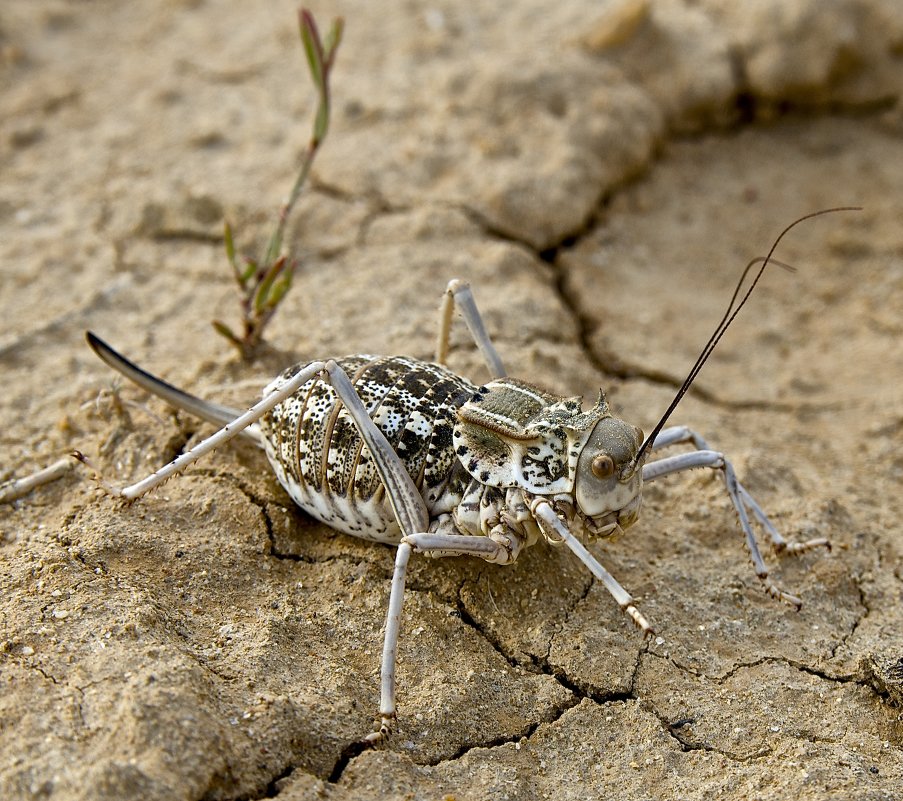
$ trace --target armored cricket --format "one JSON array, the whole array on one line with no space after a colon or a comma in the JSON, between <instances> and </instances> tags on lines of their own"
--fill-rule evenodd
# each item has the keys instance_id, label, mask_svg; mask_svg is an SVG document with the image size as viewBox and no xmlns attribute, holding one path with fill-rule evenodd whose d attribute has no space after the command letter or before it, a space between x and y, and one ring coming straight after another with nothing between
<instances>
[{"instance_id":1,"label":"armored cricket","mask_svg":"<svg viewBox=\"0 0 903 801\"><path fill-rule=\"evenodd\" d=\"M559 397L508 375L488 335L468 284L453 279L442 299L435 362L404 357L350 356L291 366L263 390L263 399L244 413L187 394L139 368L89 332L87 340L101 359L143 388L195 416L222 426L221 430L142 481L124 488L105 487L120 498L136 499L237 434L249 437L263 449L280 483L303 510L329 526L356 537L397 547L382 654L380 704L377 728L361 741L373 746L390 734L396 714L395 666L407 563L412 552L434 557L470 555L504 566L514 563L522 549L541 541L566 544L608 591L615 601L646 635L653 630L628 593L582 542L612 538L633 524L640 514L643 484L693 468L708 468L719 473L738 518L755 572L768 595L799 608L801 600L771 582L752 523L764 529L775 551L797 555L817 547L831 548L826 538L787 542L737 478L729 460L689 428L664 426L705 362L754 289L784 235L803 220L840 209L829 209L804 216L785 228L764 258L755 259L745 268L727 310L667 409L650 434L613 415L602 391L592 407L584 411L580 397ZM458 308L493 378L480 387L446 368L451 323ZM650 454L681 443L693 450L649 461ZM752 266L759 266L747 283Z\"/></svg>"}]
</instances>

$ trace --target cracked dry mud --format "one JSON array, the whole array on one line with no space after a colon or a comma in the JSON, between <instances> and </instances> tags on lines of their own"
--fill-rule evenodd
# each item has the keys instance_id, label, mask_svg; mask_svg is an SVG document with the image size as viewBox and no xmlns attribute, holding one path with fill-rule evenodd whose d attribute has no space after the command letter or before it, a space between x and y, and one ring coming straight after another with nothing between
<instances>
[{"instance_id":1,"label":"cracked dry mud","mask_svg":"<svg viewBox=\"0 0 903 801\"><path fill-rule=\"evenodd\" d=\"M99 494L79 470L1 510L0 798L177 799L898 798L903 781L901 558L903 234L903 126L900 105L903 14L893 2L565 2L552 9L531 0L477 12L447 1L386 9L353 0L314 8L321 22L341 12L348 24L335 75L335 124L289 239L304 265L269 333L272 348L251 365L239 364L208 320L234 318L235 302L219 236L226 215L245 249L262 242L306 135L311 103L289 3L256 10L237 2L42 4L13 0L0 9L0 120L1 478L30 473L78 446L120 483L142 476L211 431L127 386L111 394L112 377L82 343L88 326L168 380L226 404L247 405L278 370L295 360L363 351L431 356L438 298L449 277L468 278L510 372L561 393L591 396L603 385L619 413L649 431L723 311L740 269L796 217L819 208L858 203L864 211L826 216L797 227L777 252L798 271L771 270L675 415L729 454L747 486L788 537L830 536L833 553L767 559L776 581L804 598L799 612L765 596L748 563L736 520L719 482L700 472L648 487L642 519L621 541L594 550L637 599L659 636L645 643L605 592L567 552L538 545L508 569L466 560L412 561L399 658L399 730L385 749L351 756L345 749L372 726L392 550L338 535L297 512L253 446L233 443L131 507ZM452 367L479 380L485 376L463 330L455 330Z\"/></svg>"}]
</instances>

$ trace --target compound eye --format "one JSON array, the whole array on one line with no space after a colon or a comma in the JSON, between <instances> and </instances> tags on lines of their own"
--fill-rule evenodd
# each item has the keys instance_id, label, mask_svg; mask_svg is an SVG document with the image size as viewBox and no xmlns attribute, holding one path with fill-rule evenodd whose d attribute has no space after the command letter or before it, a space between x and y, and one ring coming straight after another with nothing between
<instances>
[{"instance_id":1,"label":"compound eye","mask_svg":"<svg viewBox=\"0 0 903 801\"><path fill-rule=\"evenodd\" d=\"M591 467L593 474L600 479L605 479L610 477L614 474L615 466L613 459L608 454L598 454L592 459Z\"/></svg>"}]
</instances>

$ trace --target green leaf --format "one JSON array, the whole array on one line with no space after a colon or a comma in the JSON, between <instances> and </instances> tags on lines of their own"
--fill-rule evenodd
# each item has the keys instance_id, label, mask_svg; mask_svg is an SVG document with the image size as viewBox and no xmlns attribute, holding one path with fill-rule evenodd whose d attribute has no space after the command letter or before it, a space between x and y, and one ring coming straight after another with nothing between
<instances>
[{"instance_id":1,"label":"green leaf","mask_svg":"<svg viewBox=\"0 0 903 801\"><path fill-rule=\"evenodd\" d=\"M240 346L240 342L229 327L224 323L218 320L214 320L212 323L213 328L221 335L233 343Z\"/></svg>"},{"instance_id":2,"label":"green leaf","mask_svg":"<svg viewBox=\"0 0 903 801\"><path fill-rule=\"evenodd\" d=\"M305 9L301 9L299 18L300 34L314 84L322 91L324 84L324 59L322 46L315 21L311 13Z\"/></svg>"},{"instance_id":3,"label":"green leaf","mask_svg":"<svg viewBox=\"0 0 903 801\"><path fill-rule=\"evenodd\" d=\"M285 223L285 210L280 215L279 221L269 241L264 257L264 264L272 264L279 256L282 244L283 231Z\"/></svg>"},{"instance_id":4,"label":"green leaf","mask_svg":"<svg viewBox=\"0 0 903 801\"><path fill-rule=\"evenodd\" d=\"M246 274L242 272L238 264L231 227L227 221L224 226L224 242L227 258L232 268L234 277L240 287L245 288L247 279Z\"/></svg>"},{"instance_id":5,"label":"green leaf","mask_svg":"<svg viewBox=\"0 0 903 801\"><path fill-rule=\"evenodd\" d=\"M291 287L294 273L297 265L296 260L291 260L287 265L280 280L275 283L271 292L269 301L272 308L277 307Z\"/></svg>"},{"instance_id":6,"label":"green leaf","mask_svg":"<svg viewBox=\"0 0 903 801\"><path fill-rule=\"evenodd\" d=\"M323 141L328 131L329 123L329 105L328 100L324 98L319 105L318 108L313 131L313 141L316 146Z\"/></svg>"},{"instance_id":7,"label":"green leaf","mask_svg":"<svg viewBox=\"0 0 903 801\"><path fill-rule=\"evenodd\" d=\"M224 240L227 257L230 263L237 272L236 261L236 255L231 227L228 222L225 222L224 229Z\"/></svg>"},{"instance_id":8,"label":"green leaf","mask_svg":"<svg viewBox=\"0 0 903 801\"><path fill-rule=\"evenodd\" d=\"M243 288L244 288L249 280L254 276L258 269L257 261L249 257L244 257L246 265L245 271L239 275L239 280Z\"/></svg>"},{"instance_id":9,"label":"green leaf","mask_svg":"<svg viewBox=\"0 0 903 801\"><path fill-rule=\"evenodd\" d=\"M255 312L259 313L263 311L266 307L270 291L273 283L283 269L286 263L286 257L282 256L264 273L256 290L254 295L253 306Z\"/></svg>"},{"instance_id":10,"label":"green leaf","mask_svg":"<svg viewBox=\"0 0 903 801\"><path fill-rule=\"evenodd\" d=\"M341 41L344 27L344 18L338 17L333 22L323 46L327 68L327 73L334 60L336 51Z\"/></svg>"}]
</instances>

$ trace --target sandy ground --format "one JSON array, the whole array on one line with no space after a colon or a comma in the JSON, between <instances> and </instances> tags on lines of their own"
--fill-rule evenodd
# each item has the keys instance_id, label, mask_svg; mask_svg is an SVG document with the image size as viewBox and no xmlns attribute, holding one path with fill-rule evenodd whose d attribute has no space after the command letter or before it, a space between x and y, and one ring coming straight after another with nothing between
<instances>
[{"instance_id":1,"label":"sandy ground","mask_svg":"<svg viewBox=\"0 0 903 801\"><path fill-rule=\"evenodd\" d=\"M321 23L341 12L348 26L334 78L334 126L287 240L303 265L257 361L245 365L210 327L211 318L236 319L236 298L220 241L224 217L232 221L242 250L260 249L307 137L312 101L290 3L255 9L234 0L70 3L9 0L0 9L0 366L0 480L27 474L79 447L119 483L139 478L213 430L116 381L83 343L87 327L170 381L227 404L248 405L278 370L298 360L365 351L431 357L439 296L450 277L468 278L510 372L560 393L593 397L601 385L621 415L650 430L722 313L741 268L801 214L850 203L864 209L821 217L794 229L777 251L797 272L771 270L675 415L731 457L742 479L788 538L831 537L833 552L766 558L778 583L803 597L801 612L766 597L747 560L736 518L718 480L699 472L648 487L642 519L622 540L593 550L638 600L658 635L645 643L605 592L567 552L539 545L507 569L467 560L413 560L400 646L398 731L384 749L357 754L347 748L371 728L378 699L378 663L393 551L332 532L296 510L253 445L232 444L131 507L103 495L81 469L0 509L0 797L12 799L182 799L897 798L903 785L903 537L901 531L903 332L903 12L892 1L775 2L522 2L475 11L455 2L316 5ZM456 329L451 366L480 381L486 375L463 330Z\"/></svg>"}]
</instances>

